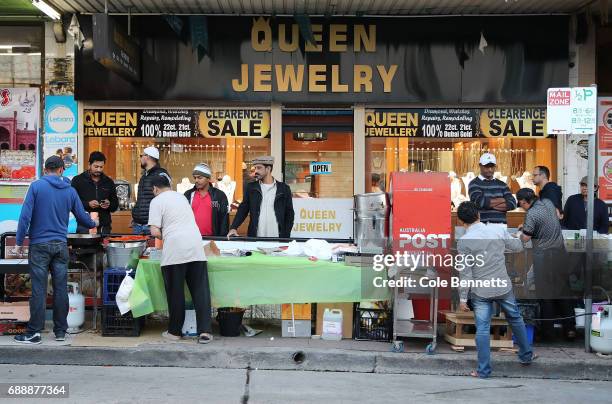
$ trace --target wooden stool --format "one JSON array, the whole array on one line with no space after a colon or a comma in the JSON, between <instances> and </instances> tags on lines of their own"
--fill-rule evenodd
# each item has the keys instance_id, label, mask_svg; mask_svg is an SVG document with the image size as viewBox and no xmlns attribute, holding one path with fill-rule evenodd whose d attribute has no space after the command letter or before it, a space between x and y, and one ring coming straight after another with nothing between
<instances>
[{"instance_id":1,"label":"wooden stool","mask_svg":"<svg viewBox=\"0 0 612 404\"><path fill-rule=\"evenodd\" d=\"M464 333L463 328L464 325L475 325L474 312L439 311L446 317L446 329L444 337L446 341L455 346L464 347L466 346L471 347L476 347L475 334L468 333ZM491 331L492 331L490 343L491 348L513 348L512 333L510 328L504 317L491 317ZM501 327L506 326L506 331L505 335L501 335Z\"/></svg>"}]
</instances>

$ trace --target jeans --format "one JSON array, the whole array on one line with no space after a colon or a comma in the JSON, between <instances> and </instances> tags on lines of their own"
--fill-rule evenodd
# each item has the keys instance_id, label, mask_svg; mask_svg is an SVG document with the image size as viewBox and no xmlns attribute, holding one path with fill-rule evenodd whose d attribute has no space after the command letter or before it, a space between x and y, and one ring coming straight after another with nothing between
<instances>
[{"instance_id":1,"label":"jeans","mask_svg":"<svg viewBox=\"0 0 612 404\"><path fill-rule=\"evenodd\" d=\"M192 299L196 314L197 334L208 333L212 333L211 303L207 267L207 262L196 261L181 264L161 266L167 297L169 316L169 321L168 332L173 335L178 336L182 336L182 330L185 318L185 297L184 286L186 282L192 297Z\"/></svg>"},{"instance_id":2,"label":"jeans","mask_svg":"<svg viewBox=\"0 0 612 404\"><path fill-rule=\"evenodd\" d=\"M491 373L490 358L490 326L492 314L492 303L495 302L500 305L516 339L519 347L518 357L521 363L529 363L532 359L533 355L532 348L528 341L526 328L512 292L499 297L485 299L471 294L471 299L475 314L476 330L476 341L478 360L478 366L477 371L479 376L483 378L489 377Z\"/></svg>"},{"instance_id":3,"label":"jeans","mask_svg":"<svg viewBox=\"0 0 612 404\"><path fill-rule=\"evenodd\" d=\"M139 224L134 222L132 222L132 226L133 234L140 235L150 235L150 229L148 225Z\"/></svg>"},{"instance_id":4,"label":"jeans","mask_svg":"<svg viewBox=\"0 0 612 404\"><path fill-rule=\"evenodd\" d=\"M60 241L52 241L44 243L30 245L28 255L32 288L32 295L29 303L30 307L30 320L27 326L28 333L38 333L44 329L46 305L47 287L49 269L51 270L53 290L53 318L54 326L53 330L56 335L65 334L68 328L67 319L69 304L67 288L68 274L67 274L69 258L67 243Z\"/></svg>"}]
</instances>

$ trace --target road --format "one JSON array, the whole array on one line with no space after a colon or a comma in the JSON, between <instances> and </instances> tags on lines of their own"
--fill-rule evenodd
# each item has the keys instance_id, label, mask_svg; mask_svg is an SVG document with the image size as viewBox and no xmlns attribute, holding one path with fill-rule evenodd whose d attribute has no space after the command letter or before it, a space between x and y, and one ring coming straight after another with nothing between
<instances>
[{"instance_id":1,"label":"road","mask_svg":"<svg viewBox=\"0 0 612 404\"><path fill-rule=\"evenodd\" d=\"M33 402L108 403L164 403L168 402L195 403L350 403L397 403L416 402L423 403L456 402L485 403L496 402L513 403L536 402L540 403L609 402L612 392L612 382L547 380L537 379L496 379L482 380L464 377L318 372L180 368L63 366L16 365L0 365L0 383L69 383L69 400L46 400L38 399ZM0 402L18 402L11 399L0 399Z\"/></svg>"}]
</instances>

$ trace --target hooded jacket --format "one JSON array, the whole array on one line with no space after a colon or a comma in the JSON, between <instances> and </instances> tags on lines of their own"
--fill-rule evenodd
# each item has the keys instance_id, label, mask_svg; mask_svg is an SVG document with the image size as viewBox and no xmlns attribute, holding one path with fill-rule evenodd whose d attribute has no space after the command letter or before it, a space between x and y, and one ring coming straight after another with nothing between
<instances>
[{"instance_id":1,"label":"hooded jacket","mask_svg":"<svg viewBox=\"0 0 612 404\"><path fill-rule=\"evenodd\" d=\"M226 194L222 191L210 185L208 191L211 198L212 206L212 227L214 236L223 236L227 235L229 226L228 201ZM195 186L184 193L191 206L193 203L194 193L196 192Z\"/></svg>"},{"instance_id":2,"label":"hooded jacket","mask_svg":"<svg viewBox=\"0 0 612 404\"><path fill-rule=\"evenodd\" d=\"M539 199L546 199L550 200L557 209L561 212L563 211L562 200L562 191L561 187L554 182L548 182L541 190L539 194Z\"/></svg>"},{"instance_id":3,"label":"hooded jacket","mask_svg":"<svg viewBox=\"0 0 612 404\"><path fill-rule=\"evenodd\" d=\"M171 184L173 184L171 178L167 171L158 165L156 165L149 170L144 172L139 181L136 203L132 211L132 217L134 222L138 224L145 225L148 223L149 215L149 209L151 201L154 197L153 191L151 183L154 175L162 175L166 176Z\"/></svg>"},{"instance_id":4,"label":"hooded jacket","mask_svg":"<svg viewBox=\"0 0 612 404\"><path fill-rule=\"evenodd\" d=\"M71 187L70 181L66 178L55 175L46 175L31 184L26 195L21 211L17 230L16 245L23 245L25 236L29 235L31 245L54 241L61 241L66 242L68 232L67 230L70 212L72 212L80 224L88 228L95 228L95 223L84 209L81 201L75 189Z\"/></svg>"}]
</instances>

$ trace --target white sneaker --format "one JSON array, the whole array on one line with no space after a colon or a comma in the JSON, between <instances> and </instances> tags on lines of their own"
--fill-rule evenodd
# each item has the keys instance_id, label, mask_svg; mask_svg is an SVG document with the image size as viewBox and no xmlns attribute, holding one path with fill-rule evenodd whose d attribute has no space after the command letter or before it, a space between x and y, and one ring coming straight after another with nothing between
<instances>
[{"instance_id":1,"label":"white sneaker","mask_svg":"<svg viewBox=\"0 0 612 404\"><path fill-rule=\"evenodd\" d=\"M165 331L162 333L162 337L167 340L170 341L174 342L182 340L181 339L181 337L177 336L172 334L167 331Z\"/></svg>"}]
</instances>

